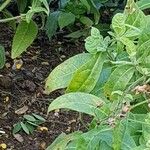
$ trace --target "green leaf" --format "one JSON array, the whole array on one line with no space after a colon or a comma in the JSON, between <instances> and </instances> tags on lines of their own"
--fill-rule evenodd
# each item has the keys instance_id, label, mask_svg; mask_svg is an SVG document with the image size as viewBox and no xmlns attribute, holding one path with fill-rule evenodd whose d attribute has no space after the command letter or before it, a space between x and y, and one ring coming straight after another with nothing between
<instances>
[{"instance_id":1,"label":"green leaf","mask_svg":"<svg viewBox=\"0 0 150 150\"><path fill-rule=\"evenodd\" d=\"M0 47L0 69L2 69L4 67L6 59L5 56L5 51L3 46L1 44Z\"/></svg>"},{"instance_id":2,"label":"green leaf","mask_svg":"<svg viewBox=\"0 0 150 150\"><path fill-rule=\"evenodd\" d=\"M26 125L22 122L21 123L20 122L21 126L25 133L29 134L29 131Z\"/></svg>"},{"instance_id":3,"label":"green leaf","mask_svg":"<svg viewBox=\"0 0 150 150\"><path fill-rule=\"evenodd\" d=\"M21 13L23 13L25 11L27 4L28 0L17 0L17 5L20 12Z\"/></svg>"},{"instance_id":4,"label":"green leaf","mask_svg":"<svg viewBox=\"0 0 150 150\"><path fill-rule=\"evenodd\" d=\"M102 142L105 142L105 145L107 145L105 148L109 147L108 148L112 147L112 129L110 128L107 127L109 126L99 126L101 127L97 126L99 127L90 130L82 135L84 138L87 144L85 145L87 145L86 150L92 150L98 148L99 150L102 146ZM111 148L110 150L112 150Z\"/></svg>"},{"instance_id":5,"label":"green leaf","mask_svg":"<svg viewBox=\"0 0 150 150\"><path fill-rule=\"evenodd\" d=\"M75 72L71 81L66 91L67 92L73 92L77 91L84 92L88 92L88 93L92 91L96 84L98 80L100 72L101 72L105 58L105 55L103 53L99 53L99 54L93 56L93 58L91 58L88 62L84 64Z\"/></svg>"},{"instance_id":6,"label":"green leaf","mask_svg":"<svg viewBox=\"0 0 150 150\"><path fill-rule=\"evenodd\" d=\"M128 84L132 77L134 73L134 67L133 67L129 65L122 65L118 67L113 71L105 85L104 88L105 95L109 97L110 99L114 99L114 95L111 95L113 91L123 91Z\"/></svg>"},{"instance_id":7,"label":"green leaf","mask_svg":"<svg viewBox=\"0 0 150 150\"><path fill-rule=\"evenodd\" d=\"M146 124L143 124L142 127L143 136L145 141L148 142L150 139L150 113L148 113L146 118L145 121Z\"/></svg>"},{"instance_id":8,"label":"green leaf","mask_svg":"<svg viewBox=\"0 0 150 150\"><path fill-rule=\"evenodd\" d=\"M48 112L52 111L56 109L59 109L64 108L73 110L84 113L94 116L96 116L96 112L101 111L98 108L99 105L103 104L103 102L100 98L93 95L79 92L75 92L77 93L71 93L63 95L55 99L50 105L48 109ZM105 112L104 113L105 115Z\"/></svg>"},{"instance_id":9,"label":"green leaf","mask_svg":"<svg viewBox=\"0 0 150 150\"><path fill-rule=\"evenodd\" d=\"M12 59L13 59L21 55L22 52L26 51L26 50L32 43L36 37L38 32L38 28L35 22L33 21L32 21L29 23L28 23L24 21L20 21L22 22L18 25L17 30L15 34L13 39L12 50L11 55Z\"/></svg>"},{"instance_id":10,"label":"green leaf","mask_svg":"<svg viewBox=\"0 0 150 150\"><path fill-rule=\"evenodd\" d=\"M82 54L75 55L56 67L50 74L47 79L45 87L45 93L49 94L51 92L57 89L66 88L70 82L72 78L72 76L77 69L82 65L88 61L92 56L90 54L86 53L82 53Z\"/></svg>"},{"instance_id":11,"label":"green leaf","mask_svg":"<svg viewBox=\"0 0 150 150\"><path fill-rule=\"evenodd\" d=\"M129 26L133 26L137 28L142 29L145 27L145 23L146 19L144 14L138 7L134 1L135 0L128 0L127 3L126 7L125 8L124 12L126 16L126 20L125 23L131 25ZM130 31L130 28L129 29Z\"/></svg>"},{"instance_id":12,"label":"green leaf","mask_svg":"<svg viewBox=\"0 0 150 150\"><path fill-rule=\"evenodd\" d=\"M19 121L18 123L14 125L13 132L13 134L15 134L21 130L21 125Z\"/></svg>"},{"instance_id":13,"label":"green leaf","mask_svg":"<svg viewBox=\"0 0 150 150\"><path fill-rule=\"evenodd\" d=\"M72 23L74 23L75 19L75 15L71 13L61 12L59 18L58 19L58 23L61 29L67 26Z\"/></svg>"},{"instance_id":14,"label":"green leaf","mask_svg":"<svg viewBox=\"0 0 150 150\"><path fill-rule=\"evenodd\" d=\"M126 30L125 23L126 18L124 14L122 13L118 13L113 17L112 22L112 26L117 35L121 35L125 33Z\"/></svg>"},{"instance_id":15,"label":"green leaf","mask_svg":"<svg viewBox=\"0 0 150 150\"><path fill-rule=\"evenodd\" d=\"M39 120L45 122L46 120L42 117L41 116L34 113L32 113L33 116Z\"/></svg>"},{"instance_id":16,"label":"green leaf","mask_svg":"<svg viewBox=\"0 0 150 150\"><path fill-rule=\"evenodd\" d=\"M137 1L137 3L138 7L142 10L150 8L150 1L148 0L141 0Z\"/></svg>"},{"instance_id":17,"label":"green leaf","mask_svg":"<svg viewBox=\"0 0 150 150\"><path fill-rule=\"evenodd\" d=\"M103 37L100 33L98 29L94 27L92 27L91 32L91 36L87 37L85 40L85 47L88 52L92 54L96 54L98 52L102 51L106 51L107 47L108 47L109 41L110 40L109 37L106 37L104 40Z\"/></svg>"},{"instance_id":18,"label":"green leaf","mask_svg":"<svg viewBox=\"0 0 150 150\"><path fill-rule=\"evenodd\" d=\"M63 133L56 138L55 141L45 150L65 150L67 146L69 143L70 142L74 140L78 139L81 133L79 132L76 132L72 133L68 135L67 135Z\"/></svg>"},{"instance_id":19,"label":"green leaf","mask_svg":"<svg viewBox=\"0 0 150 150\"><path fill-rule=\"evenodd\" d=\"M95 24L98 24L99 23L100 15L99 11L95 4L93 0L87 0L91 8L91 11L94 15Z\"/></svg>"},{"instance_id":20,"label":"green leaf","mask_svg":"<svg viewBox=\"0 0 150 150\"><path fill-rule=\"evenodd\" d=\"M35 129L35 125L36 127L39 125L34 124L34 125L30 123L33 123L31 122L26 122L25 124L31 134L32 134Z\"/></svg>"},{"instance_id":21,"label":"green leaf","mask_svg":"<svg viewBox=\"0 0 150 150\"><path fill-rule=\"evenodd\" d=\"M9 11L5 9L6 10L2 11L3 14L5 18L13 18L14 17L11 13L10 11L9 13ZM12 20L13 21L9 21L7 24L14 30L16 30L16 21Z\"/></svg>"},{"instance_id":22,"label":"green leaf","mask_svg":"<svg viewBox=\"0 0 150 150\"><path fill-rule=\"evenodd\" d=\"M82 23L87 26L89 26L89 27L93 25L93 22L90 18L83 16L80 18L81 23Z\"/></svg>"},{"instance_id":23,"label":"green leaf","mask_svg":"<svg viewBox=\"0 0 150 150\"><path fill-rule=\"evenodd\" d=\"M55 11L55 12L50 13L48 17L47 18L46 24L45 27L47 36L48 34L49 39L51 39L51 37L55 34L58 27L58 19L60 12L59 11Z\"/></svg>"},{"instance_id":24,"label":"green leaf","mask_svg":"<svg viewBox=\"0 0 150 150\"><path fill-rule=\"evenodd\" d=\"M36 120L33 116L29 115L24 115L23 117L27 120L33 122L37 121Z\"/></svg>"},{"instance_id":25,"label":"green leaf","mask_svg":"<svg viewBox=\"0 0 150 150\"><path fill-rule=\"evenodd\" d=\"M103 93L103 87L104 85L107 81L111 73L112 69L111 67L107 66L104 65L102 70L99 76L99 78L96 85L92 91L91 94L98 96L102 95L100 94Z\"/></svg>"},{"instance_id":26,"label":"green leaf","mask_svg":"<svg viewBox=\"0 0 150 150\"><path fill-rule=\"evenodd\" d=\"M134 56L136 53L136 46L133 41L125 37L121 37L120 40L126 47L127 52L130 56Z\"/></svg>"}]
</instances>

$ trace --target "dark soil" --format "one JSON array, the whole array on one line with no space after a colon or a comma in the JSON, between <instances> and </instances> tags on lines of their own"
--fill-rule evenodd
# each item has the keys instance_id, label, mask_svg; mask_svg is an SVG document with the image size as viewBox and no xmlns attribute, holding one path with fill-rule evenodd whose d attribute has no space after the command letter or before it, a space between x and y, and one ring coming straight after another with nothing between
<instances>
[{"instance_id":1,"label":"dark soil","mask_svg":"<svg viewBox=\"0 0 150 150\"><path fill-rule=\"evenodd\" d=\"M45 149L59 134L63 132L68 133L77 130L85 130L85 129L78 119L78 113L73 112L61 111L57 113L51 113L47 116L47 111L49 103L58 96L62 94L63 91L58 91L48 95L43 94L44 88L44 83L46 78L52 69L66 59L74 55L83 51L83 46L82 42L71 42L64 39L61 35L56 37L50 41L47 38L44 32L39 32L39 36L29 48L27 52L23 54L20 59L24 62L20 70L14 68L14 61L10 57L11 45L12 41L13 33L6 25L0 25L0 43L5 47L7 59L6 65L4 69L0 70L0 131L4 131L5 134L0 133L0 144L5 143L9 150L32 150ZM46 119L45 123L40 126L49 128L47 129L49 130L44 132L37 129L32 134L28 135L22 131L18 133L23 137L23 143L16 140L12 133L13 125L22 120L24 114L20 115L16 114L15 111L22 107L27 105L28 109L25 114L37 113L36 114L40 115ZM89 118L85 116L84 121L88 122Z\"/></svg>"}]
</instances>

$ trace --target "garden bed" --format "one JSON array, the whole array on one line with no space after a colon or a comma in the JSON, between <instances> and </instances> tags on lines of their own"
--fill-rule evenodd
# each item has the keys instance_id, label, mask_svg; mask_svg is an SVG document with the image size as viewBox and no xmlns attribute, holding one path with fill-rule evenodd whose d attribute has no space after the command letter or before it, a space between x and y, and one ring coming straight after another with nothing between
<instances>
[{"instance_id":1,"label":"garden bed","mask_svg":"<svg viewBox=\"0 0 150 150\"><path fill-rule=\"evenodd\" d=\"M19 69L13 69L14 61L10 58L11 42L13 33L9 27L5 25L0 25L0 43L3 44L6 50L7 58L6 66L0 72L1 77L0 78L0 131L4 131L6 134L0 134L0 143L5 143L9 149L20 150L32 150L43 149L49 145L60 133L64 132L68 133L77 130L83 130L84 128L78 119L78 113L69 112L65 112L51 113L47 116L47 109L50 102L64 91L58 91L48 96L43 93L45 80L51 70L63 61L68 58L84 50L82 42L74 42L64 41L61 35L59 39L55 38L50 42L45 35L45 33L41 32L33 44L28 49L27 53L22 56L23 66ZM19 132L23 139L20 143L12 134L13 125L22 120L23 114L29 114L34 113L40 115L46 119L45 123L40 126L48 127L48 131L43 132L38 130L38 129L33 132L33 134L28 135L23 132ZM21 115L16 114L15 111L25 106L29 108L26 112ZM89 121L89 118L85 116L85 120Z\"/></svg>"}]
</instances>

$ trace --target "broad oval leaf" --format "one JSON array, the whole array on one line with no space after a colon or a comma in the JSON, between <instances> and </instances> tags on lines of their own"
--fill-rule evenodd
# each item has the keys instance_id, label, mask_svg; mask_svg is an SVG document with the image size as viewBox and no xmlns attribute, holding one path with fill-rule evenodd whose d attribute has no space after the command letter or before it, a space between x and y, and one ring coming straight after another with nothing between
<instances>
[{"instance_id":1,"label":"broad oval leaf","mask_svg":"<svg viewBox=\"0 0 150 150\"><path fill-rule=\"evenodd\" d=\"M122 65L118 67L112 72L112 73L109 78L104 87L104 91L105 95L109 97L111 100L114 99L112 95L111 95L113 91L117 91L121 90L120 91L124 90L127 85L132 77L134 73L135 70L134 67L133 67L129 65Z\"/></svg>"},{"instance_id":2,"label":"broad oval leaf","mask_svg":"<svg viewBox=\"0 0 150 150\"><path fill-rule=\"evenodd\" d=\"M94 116L96 116L97 111L101 108L98 109L98 106L105 104L104 103L100 98L95 96L91 94L84 93L78 92L74 93L69 93L61 96L55 99L50 105L48 109L48 112L52 111L56 109L59 109L64 108L69 109L80 112L88 114ZM105 115L105 112L104 113Z\"/></svg>"},{"instance_id":3,"label":"broad oval leaf","mask_svg":"<svg viewBox=\"0 0 150 150\"><path fill-rule=\"evenodd\" d=\"M4 67L6 59L5 56L5 51L3 46L1 44L0 47L0 69L2 69Z\"/></svg>"},{"instance_id":4,"label":"broad oval leaf","mask_svg":"<svg viewBox=\"0 0 150 150\"><path fill-rule=\"evenodd\" d=\"M88 93L92 91L96 84L99 78L99 75L102 69L104 62L105 55L103 53L99 53L99 54L93 56L93 58L91 58L88 62L84 64L77 70L73 76L73 77L66 91L67 92L76 92L74 91L86 92Z\"/></svg>"},{"instance_id":5,"label":"broad oval leaf","mask_svg":"<svg viewBox=\"0 0 150 150\"><path fill-rule=\"evenodd\" d=\"M76 70L90 59L91 59L92 56L90 54L86 53L82 53L82 54L75 55L56 67L50 74L47 79L45 87L45 93L49 94L51 92L58 89L65 88L67 87L70 82L73 75Z\"/></svg>"},{"instance_id":6,"label":"broad oval leaf","mask_svg":"<svg viewBox=\"0 0 150 150\"><path fill-rule=\"evenodd\" d=\"M22 22L18 25L17 30L15 34L13 39L12 50L11 55L12 59L13 59L21 55L22 52L26 51L26 50L32 43L36 37L38 32L38 28L35 22L34 21L30 21L30 23L28 23L25 21L20 21Z\"/></svg>"},{"instance_id":7,"label":"broad oval leaf","mask_svg":"<svg viewBox=\"0 0 150 150\"><path fill-rule=\"evenodd\" d=\"M61 13L58 19L58 23L61 29L72 23L74 23L75 19L75 15L70 12L70 13L61 12Z\"/></svg>"}]
</instances>

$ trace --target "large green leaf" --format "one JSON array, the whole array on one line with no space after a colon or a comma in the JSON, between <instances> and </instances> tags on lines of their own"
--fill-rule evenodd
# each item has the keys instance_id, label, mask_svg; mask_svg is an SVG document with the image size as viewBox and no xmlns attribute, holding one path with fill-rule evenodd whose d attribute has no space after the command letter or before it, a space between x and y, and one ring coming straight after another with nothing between
<instances>
[{"instance_id":1,"label":"large green leaf","mask_svg":"<svg viewBox=\"0 0 150 150\"><path fill-rule=\"evenodd\" d=\"M55 12L50 13L48 17L47 16L47 21L45 27L47 36L48 36L50 40L51 38L51 37L55 34L58 27L58 19L60 12L59 11L55 11Z\"/></svg>"},{"instance_id":2,"label":"large green leaf","mask_svg":"<svg viewBox=\"0 0 150 150\"><path fill-rule=\"evenodd\" d=\"M138 7L142 10L150 8L150 1L148 0L141 0L137 1L137 3Z\"/></svg>"},{"instance_id":3,"label":"large green leaf","mask_svg":"<svg viewBox=\"0 0 150 150\"><path fill-rule=\"evenodd\" d=\"M77 91L84 92L88 92L88 93L92 91L96 84L99 78L99 75L102 69L104 61L105 55L103 53L99 53L99 54L93 56L93 58L91 58L88 62L84 64L75 72L71 81L67 89L67 92L73 92Z\"/></svg>"},{"instance_id":4,"label":"large green leaf","mask_svg":"<svg viewBox=\"0 0 150 150\"><path fill-rule=\"evenodd\" d=\"M17 30L14 36L13 40L12 49L11 56L13 59L21 55L22 52L26 51L26 50L32 43L36 37L38 32L38 28L35 22L34 21L30 21L30 23L24 22L26 21L20 21L22 22L18 25Z\"/></svg>"},{"instance_id":5,"label":"large green leaf","mask_svg":"<svg viewBox=\"0 0 150 150\"><path fill-rule=\"evenodd\" d=\"M59 18L58 19L58 23L61 29L67 26L72 23L74 23L75 19L75 15L71 13L61 12Z\"/></svg>"},{"instance_id":6,"label":"large green leaf","mask_svg":"<svg viewBox=\"0 0 150 150\"><path fill-rule=\"evenodd\" d=\"M122 65L118 67L113 71L105 85L104 88L105 95L112 99L113 99L113 96L111 95L113 91L117 91L121 90L120 91L124 90L127 85L132 77L134 73L134 67L133 67L129 65Z\"/></svg>"},{"instance_id":7,"label":"large green leaf","mask_svg":"<svg viewBox=\"0 0 150 150\"><path fill-rule=\"evenodd\" d=\"M5 56L5 51L3 46L1 44L0 46L0 69L4 67L6 59Z\"/></svg>"},{"instance_id":8,"label":"large green leaf","mask_svg":"<svg viewBox=\"0 0 150 150\"><path fill-rule=\"evenodd\" d=\"M83 54L79 54L73 57L72 57L56 67L50 74L47 79L45 87L46 93L48 94L53 91L57 89L59 89L67 87L70 82L72 77L74 73L79 67L85 63L90 59L91 59L92 56L90 54L86 53L81 53Z\"/></svg>"},{"instance_id":9,"label":"large green leaf","mask_svg":"<svg viewBox=\"0 0 150 150\"><path fill-rule=\"evenodd\" d=\"M67 134L63 133L57 137L53 143L48 147L47 148L46 150L65 150L68 144L72 141L78 139L81 134L80 132L76 132L66 135Z\"/></svg>"},{"instance_id":10,"label":"large green leaf","mask_svg":"<svg viewBox=\"0 0 150 150\"><path fill-rule=\"evenodd\" d=\"M64 108L73 110L84 113L94 116L98 116L97 115L98 112L102 114L107 116L108 115L104 112L103 111L101 112L100 108L97 107L101 105L102 105L103 107L104 103L100 98L90 94L78 92L75 93L69 93L61 96L55 99L50 105L48 109L49 112L55 110L55 109L59 109Z\"/></svg>"}]
</instances>

